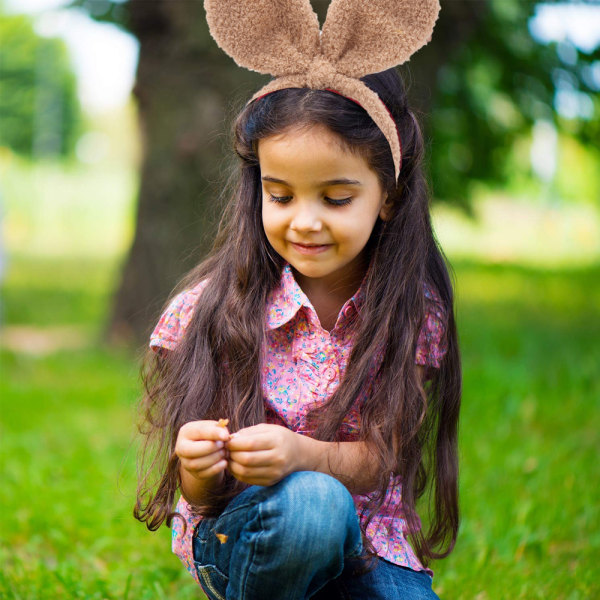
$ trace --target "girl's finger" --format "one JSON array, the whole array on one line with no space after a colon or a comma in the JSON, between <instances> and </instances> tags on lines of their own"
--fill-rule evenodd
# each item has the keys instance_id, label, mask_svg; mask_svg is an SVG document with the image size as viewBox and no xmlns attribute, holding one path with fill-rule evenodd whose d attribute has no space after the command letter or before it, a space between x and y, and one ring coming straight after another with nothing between
<instances>
[{"instance_id":1,"label":"girl's finger","mask_svg":"<svg viewBox=\"0 0 600 600\"><path fill-rule=\"evenodd\" d=\"M273 448L274 444L273 436L267 432L263 432L255 435L234 435L226 444L227 447L231 452L236 451L254 451L267 450Z\"/></svg>"},{"instance_id":2,"label":"girl's finger","mask_svg":"<svg viewBox=\"0 0 600 600\"><path fill-rule=\"evenodd\" d=\"M230 449L229 456L230 460L246 467L260 467L273 465L276 461L276 456L272 450L250 452L240 451L231 451Z\"/></svg>"},{"instance_id":3,"label":"girl's finger","mask_svg":"<svg viewBox=\"0 0 600 600\"><path fill-rule=\"evenodd\" d=\"M200 472L210 468L214 465L222 460L226 460L225 452L224 450L220 450L209 455L193 459L187 459L182 462L183 467L187 470L196 473L200 473Z\"/></svg>"},{"instance_id":4,"label":"girl's finger","mask_svg":"<svg viewBox=\"0 0 600 600\"><path fill-rule=\"evenodd\" d=\"M222 449L224 446L224 441L209 441L211 440L193 441L184 439L177 442L175 450L176 454L181 458L186 458L191 459L203 457Z\"/></svg>"},{"instance_id":5,"label":"girl's finger","mask_svg":"<svg viewBox=\"0 0 600 600\"><path fill-rule=\"evenodd\" d=\"M282 475L277 470L270 467L248 467L232 461L228 461L228 469L235 477L245 481L250 478L253 480L259 479L270 480Z\"/></svg>"},{"instance_id":6,"label":"girl's finger","mask_svg":"<svg viewBox=\"0 0 600 600\"><path fill-rule=\"evenodd\" d=\"M207 440L219 440L226 441L229 439L230 435L227 427L219 426L217 421L207 420L200 421L192 421L184 424L180 429L179 434L186 439L194 441Z\"/></svg>"},{"instance_id":7,"label":"girl's finger","mask_svg":"<svg viewBox=\"0 0 600 600\"><path fill-rule=\"evenodd\" d=\"M273 426L265 423L261 423L259 424L243 428L237 431L236 435L253 435L269 430Z\"/></svg>"},{"instance_id":8,"label":"girl's finger","mask_svg":"<svg viewBox=\"0 0 600 600\"><path fill-rule=\"evenodd\" d=\"M219 473L223 471L227 468L227 461L224 459L201 471L195 472L195 477L202 479L207 479L211 478Z\"/></svg>"}]
</instances>

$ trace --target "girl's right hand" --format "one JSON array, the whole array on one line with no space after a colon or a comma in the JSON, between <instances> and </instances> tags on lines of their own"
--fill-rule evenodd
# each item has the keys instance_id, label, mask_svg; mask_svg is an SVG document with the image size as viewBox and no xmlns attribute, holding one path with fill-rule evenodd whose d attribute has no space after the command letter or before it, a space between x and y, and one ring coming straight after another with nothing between
<instances>
[{"instance_id":1,"label":"girl's right hand","mask_svg":"<svg viewBox=\"0 0 600 600\"><path fill-rule=\"evenodd\" d=\"M228 428L218 425L217 421L207 420L187 422L180 428L176 442L175 451L180 460L181 468L200 481L212 479L224 471L227 466L225 443L230 439Z\"/></svg>"}]
</instances>

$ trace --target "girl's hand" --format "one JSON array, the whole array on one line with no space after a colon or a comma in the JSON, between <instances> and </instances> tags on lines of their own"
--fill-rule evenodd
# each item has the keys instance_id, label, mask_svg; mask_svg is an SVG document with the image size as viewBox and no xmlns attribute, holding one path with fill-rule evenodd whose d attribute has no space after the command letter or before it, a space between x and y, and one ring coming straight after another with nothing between
<instances>
[{"instance_id":1,"label":"girl's hand","mask_svg":"<svg viewBox=\"0 0 600 600\"><path fill-rule=\"evenodd\" d=\"M243 429L232 435L226 446L229 451L228 468L236 479L252 485L270 486L276 483L292 472L301 469L301 450L302 436L282 426L265 423Z\"/></svg>"},{"instance_id":2,"label":"girl's hand","mask_svg":"<svg viewBox=\"0 0 600 600\"><path fill-rule=\"evenodd\" d=\"M226 426L219 426L217 421L201 420L186 423L179 430L175 448L175 452L180 460L181 468L198 480L209 480L222 473L227 466L225 445L230 436Z\"/></svg>"}]
</instances>

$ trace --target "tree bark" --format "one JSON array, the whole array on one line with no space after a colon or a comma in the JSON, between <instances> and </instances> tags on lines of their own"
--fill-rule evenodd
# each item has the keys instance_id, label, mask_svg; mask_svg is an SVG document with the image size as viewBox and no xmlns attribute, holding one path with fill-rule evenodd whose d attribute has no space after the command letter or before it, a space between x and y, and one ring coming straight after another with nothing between
<instances>
[{"instance_id":1,"label":"tree bark","mask_svg":"<svg viewBox=\"0 0 600 600\"><path fill-rule=\"evenodd\" d=\"M180 277L201 260L212 244L218 220L218 197L227 167L224 156L232 154L227 147L229 139L228 127L231 115L266 78L241 69L219 49L209 35L202 2L186 2L129 0L130 28L141 44L134 93L137 102L143 153L134 240L124 265L119 286L115 293L106 335L109 341L130 344L145 343L162 306Z\"/></svg>"}]
</instances>

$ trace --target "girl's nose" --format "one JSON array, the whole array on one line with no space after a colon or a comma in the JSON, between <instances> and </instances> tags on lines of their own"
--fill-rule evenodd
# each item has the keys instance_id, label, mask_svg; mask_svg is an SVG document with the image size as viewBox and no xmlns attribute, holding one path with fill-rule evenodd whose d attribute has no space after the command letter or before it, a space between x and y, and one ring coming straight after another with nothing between
<instances>
[{"instance_id":1,"label":"girl's nose","mask_svg":"<svg viewBox=\"0 0 600 600\"><path fill-rule=\"evenodd\" d=\"M315 231L320 231L322 228L322 222L318 210L310 206L298 206L298 207L293 216L289 227L293 230L302 232Z\"/></svg>"}]
</instances>

